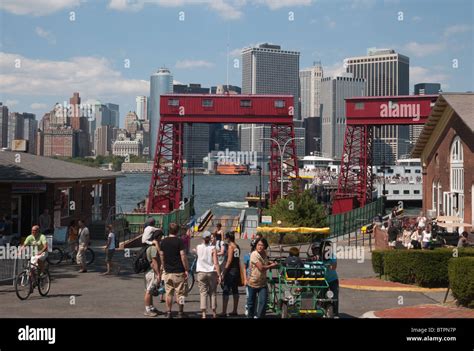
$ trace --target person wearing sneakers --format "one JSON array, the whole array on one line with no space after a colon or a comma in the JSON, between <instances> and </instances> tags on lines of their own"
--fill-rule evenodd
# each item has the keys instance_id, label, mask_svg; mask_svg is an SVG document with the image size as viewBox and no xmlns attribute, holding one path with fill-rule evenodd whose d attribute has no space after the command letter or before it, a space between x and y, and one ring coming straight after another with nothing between
<instances>
[{"instance_id":1,"label":"person wearing sneakers","mask_svg":"<svg viewBox=\"0 0 474 351\"><path fill-rule=\"evenodd\" d=\"M179 230L179 225L176 223L170 223L168 231L169 236L163 239L160 244L160 257L164 268L163 279L165 285L167 313L166 317L170 319L172 315L171 313L173 300L173 296L176 295L176 301L179 307L178 318L184 318L184 306L187 290L186 283L187 283L189 268L188 261L183 242L178 236Z\"/></svg>"},{"instance_id":2,"label":"person wearing sneakers","mask_svg":"<svg viewBox=\"0 0 474 351\"><path fill-rule=\"evenodd\" d=\"M147 260L150 264L150 268L145 274L145 294L144 298L145 306L145 310L144 315L150 317L156 317L158 313L157 309L153 305L153 293L158 289L158 285L161 280L161 263L160 258L158 254L159 250L159 245L158 241L160 237L161 233L159 231L155 231L150 239L153 244L148 247L146 253Z\"/></svg>"},{"instance_id":3,"label":"person wearing sneakers","mask_svg":"<svg viewBox=\"0 0 474 351\"><path fill-rule=\"evenodd\" d=\"M213 318L216 318L217 300L217 285L221 283L220 274L220 268L218 263L216 247L211 244L211 234L209 231L205 231L202 235L203 243L196 247L197 261L196 269L197 273L197 277L200 293L200 305L202 316L202 318L206 318L207 304L208 299L210 298Z\"/></svg>"}]
</instances>

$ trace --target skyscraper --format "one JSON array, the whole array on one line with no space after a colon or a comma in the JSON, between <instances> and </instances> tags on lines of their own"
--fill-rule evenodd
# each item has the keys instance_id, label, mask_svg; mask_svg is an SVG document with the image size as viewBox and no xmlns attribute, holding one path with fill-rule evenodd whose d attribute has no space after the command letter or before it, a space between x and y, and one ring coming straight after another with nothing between
<instances>
[{"instance_id":1,"label":"skyscraper","mask_svg":"<svg viewBox=\"0 0 474 351\"><path fill-rule=\"evenodd\" d=\"M136 113L139 119L142 120L148 120L148 97L146 96L137 96L136 99Z\"/></svg>"},{"instance_id":2,"label":"skyscraper","mask_svg":"<svg viewBox=\"0 0 474 351\"><path fill-rule=\"evenodd\" d=\"M295 51L282 50L280 46L266 43L255 47L245 48L242 52L242 94L288 94L294 96L293 115L294 120L300 120L299 105L299 61L300 53ZM264 151L264 158L269 155L267 146L263 147L258 139L268 133L263 130L256 132L257 125L239 125L239 136L241 150L252 151Z\"/></svg>"},{"instance_id":3,"label":"skyscraper","mask_svg":"<svg viewBox=\"0 0 474 351\"><path fill-rule=\"evenodd\" d=\"M409 95L409 58L396 52L391 49L383 49L369 48L366 56L346 58L345 63L347 72L353 73L355 78L364 78L366 81L366 92L367 96L386 96ZM380 164L384 161L388 164L393 164L402 154L406 153L407 147L410 143L408 126L400 126L386 125L378 128L374 128L374 143L373 156L374 164Z\"/></svg>"},{"instance_id":4,"label":"skyscraper","mask_svg":"<svg viewBox=\"0 0 474 351\"><path fill-rule=\"evenodd\" d=\"M321 85L321 81L323 77L323 69L320 63L316 62L312 67L301 70L299 74L300 80L301 108L301 116L303 120L308 117L320 117L320 103Z\"/></svg>"},{"instance_id":5,"label":"skyscraper","mask_svg":"<svg viewBox=\"0 0 474 351\"><path fill-rule=\"evenodd\" d=\"M157 72L153 73L150 78L150 95L149 99L150 103L149 105L150 111L150 157L154 159L158 134L158 130L160 118L160 112L159 108L160 102L160 95L174 92L173 91L173 77L170 72L167 68L160 68Z\"/></svg>"},{"instance_id":6,"label":"skyscraper","mask_svg":"<svg viewBox=\"0 0 474 351\"><path fill-rule=\"evenodd\" d=\"M110 125L113 127L117 127L118 129L120 121L119 106L118 104L111 103L107 103L104 105L108 108L110 115Z\"/></svg>"},{"instance_id":7,"label":"skyscraper","mask_svg":"<svg viewBox=\"0 0 474 351\"><path fill-rule=\"evenodd\" d=\"M16 140L23 139L24 131L24 118L23 114L16 112L12 112L9 114L8 127L8 140L7 147L11 148L13 140Z\"/></svg>"},{"instance_id":8,"label":"skyscraper","mask_svg":"<svg viewBox=\"0 0 474 351\"><path fill-rule=\"evenodd\" d=\"M23 113L24 122L23 131L23 139L27 140L28 142L27 148L27 152L32 154L36 154L36 137L38 126L38 122L36 118L35 114L27 113Z\"/></svg>"},{"instance_id":9,"label":"skyscraper","mask_svg":"<svg viewBox=\"0 0 474 351\"><path fill-rule=\"evenodd\" d=\"M331 158L340 159L342 155L345 131L346 127L346 117L345 98L365 95L365 80L360 78L353 78L353 75L348 73L335 77L327 77L322 79L321 91L322 123L321 141L323 155Z\"/></svg>"},{"instance_id":10,"label":"skyscraper","mask_svg":"<svg viewBox=\"0 0 474 351\"><path fill-rule=\"evenodd\" d=\"M0 101L0 148L7 147L8 143L8 124L9 114L8 107L3 105Z\"/></svg>"}]
</instances>

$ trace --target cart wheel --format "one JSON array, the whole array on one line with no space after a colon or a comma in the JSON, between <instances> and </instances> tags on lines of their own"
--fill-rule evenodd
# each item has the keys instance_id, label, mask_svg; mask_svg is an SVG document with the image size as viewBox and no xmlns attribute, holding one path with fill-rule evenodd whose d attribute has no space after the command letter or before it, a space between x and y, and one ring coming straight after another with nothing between
<instances>
[{"instance_id":1,"label":"cart wheel","mask_svg":"<svg viewBox=\"0 0 474 351\"><path fill-rule=\"evenodd\" d=\"M328 318L332 318L330 319L334 318L334 307L331 305L329 305L326 309L326 316L324 317Z\"/></svg>"},{"instance_id":2,"label":"cart wheel","mask_svg":"<svg viewBox=\"0 0 474 351\"><path fill-rule=\"evenodd\" d=\"M48 263L52 265L56 265L60 263L62 261L64 253L63 252L60 248L56 247L53 247L52 252L49 253L47 258L46 259Z\"/></svg>"},{"instance_id":3,"label":"cart wheel","mask_svg":"<svg viewBox=\"0 0 474 351\"><path fill-rule=\"evenodd\" d=\"M283 319L285 319L289 318L288 307L288 303L286 302L282 302L281 309L281 318Z\"/></svg>"}]
</instances>

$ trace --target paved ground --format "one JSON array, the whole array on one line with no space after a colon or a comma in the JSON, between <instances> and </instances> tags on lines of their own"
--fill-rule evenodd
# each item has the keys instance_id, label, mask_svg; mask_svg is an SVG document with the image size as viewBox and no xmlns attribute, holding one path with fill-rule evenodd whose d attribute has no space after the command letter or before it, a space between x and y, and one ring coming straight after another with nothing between
<instances>
[{"instance_id":1,"label":"paved ground","mask_svg":"<svg viewBox=\"0 0 474 351\"><path fill-rule=\"evenodd\" d=\"M116 256L120 261L122 273L118 276L99 276L105 269L103 251L95 244L96 260L87 274L78 274L78 267L63 263L50 269L53 279L51 290L48 297L40 297L36 290L26 301L21 301L17 298L11 285L0 285L0 317L112 317L143 318L143 299L144 287L143 274L132 274L131 267L131 260L123 257L123 253L117 252ZM340 292L340 318L360 317L367 312L420 305L436 304L444 298L444 293L438 292L427 293L404 291L367 291L343 288ZM341 281L345 279L374 278L370 258L360 263L355 260L340 260L338 262L338 270ZM196 283L186 302L185 310L189 317L198 317L199 307L199 294ZM239 313L243 316L244 312L245 298L243 287L240 296ZM243 252L248 251L249 245L249 240L238 240ZM165 310L164 304L155 300L155 306L160 310ZM199 244L199 239L193 239L192 248ZM221 306L221 297L219 293L219 306ZM386 316L381 312L380 317Z\"/></svg>"}]
</instances>

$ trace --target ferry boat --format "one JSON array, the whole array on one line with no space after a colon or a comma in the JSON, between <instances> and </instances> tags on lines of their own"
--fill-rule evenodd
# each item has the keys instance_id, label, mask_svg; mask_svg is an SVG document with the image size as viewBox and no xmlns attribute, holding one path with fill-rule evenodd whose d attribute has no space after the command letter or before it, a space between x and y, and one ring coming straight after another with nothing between
<instances>
[{"instance_id":1,"label":"ferry boat","mask_svg":"<svg viewBox=\"0 0 474 351\"><path fill-rule=\"evenodd\" d=\"M225 163L223 164L218 164L216 168L216 174L223 175L248 175L250 174L248 166L234 163Z\"/></svg>"},{"instance_id":2,"label":"ferry boat","mask_svg":"<svg viewBox=\"0 0 474 351\"><path fill-rule=\"evenodd\" d=\"M384 184L385 182L385 193L387 202L396 202L401 201L409 203L421 203L422 199L422 169L420 159L410 158L397 160L395 165L385 166L385 171L382 166L373 166L374 181L373 183L377 196L382 196Z\"/></svg>"}]
</instances>

